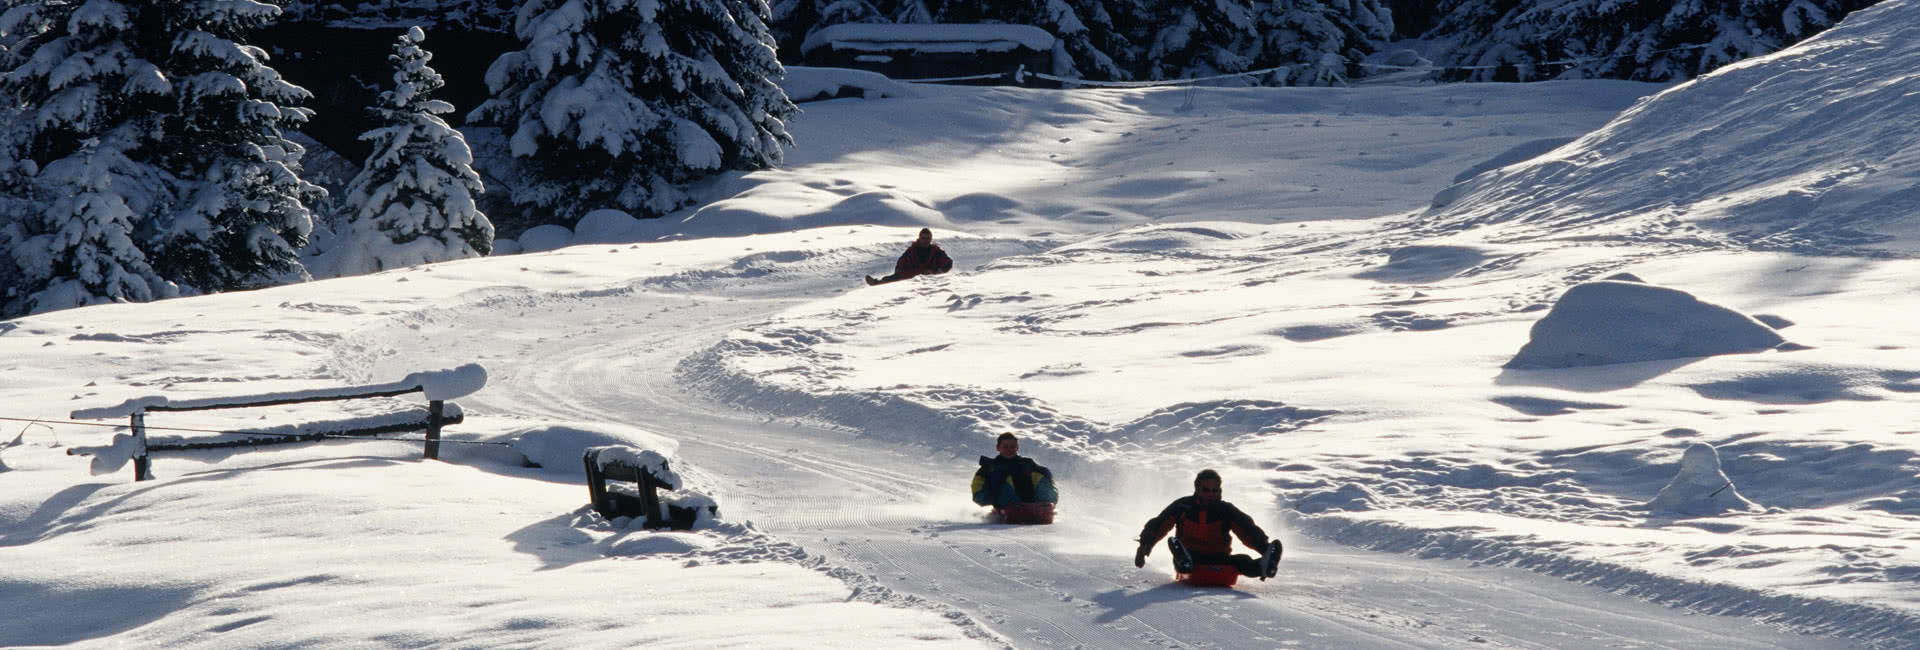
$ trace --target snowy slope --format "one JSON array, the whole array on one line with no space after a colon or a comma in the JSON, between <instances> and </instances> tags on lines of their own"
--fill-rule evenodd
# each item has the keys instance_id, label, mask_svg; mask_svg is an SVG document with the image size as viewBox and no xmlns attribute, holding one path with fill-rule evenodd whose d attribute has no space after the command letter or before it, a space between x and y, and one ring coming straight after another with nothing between
<instances>
[{"instance_id":1,"label":"snowy slope","mask_svg":"<svg viewBox=\"0 0 1920 650\"><path fill-rule=\"evenodd\" d=\"M1597 237L1714 247L1729 246L1807 254L1883 254L1905 257L1920 249L1920 219L1913 210L1920 139L1900 117L1920 110L1920 81L1910 67L1920 55L1920 22L1911 3L1884 2L1848 16L1841 24L1785 51L1744 61L1650 98L1582 139L1533 160L1485 174L1445 193L1420 221L1441 233L1503 223L1508 237Z\"/></svg>"}]
</instances>

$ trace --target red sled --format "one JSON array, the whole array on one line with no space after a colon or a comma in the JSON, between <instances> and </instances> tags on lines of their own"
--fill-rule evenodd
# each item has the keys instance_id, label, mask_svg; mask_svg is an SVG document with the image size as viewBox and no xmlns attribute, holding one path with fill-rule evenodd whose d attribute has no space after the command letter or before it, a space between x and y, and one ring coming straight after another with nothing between
<instances>
[{"instance_id":1,"label":"red sled","mask_svg":"<svg viewBox=\"0 0 1920 650\"><path fill-rule=\"evenodd\" d=\"M1038 502L1024 502L994 508L994 513L1001 523L1027 525L1053 523L1055 508L1054 503Z\"/></svg>"},{"instance_id":2,"label":"red sled","mask_svg":"<svg viewBox=\"0 0 1920 650\"><path fill-rule=\"evenodd\" d=\"M1189 573L1176 573L1175 577L1177 581L1193 586L1208 586L1231 587L1235 585L1240 574L1239 570L1231 565L1206 564L1193 566Z\"/></svg>"}]
</instances>

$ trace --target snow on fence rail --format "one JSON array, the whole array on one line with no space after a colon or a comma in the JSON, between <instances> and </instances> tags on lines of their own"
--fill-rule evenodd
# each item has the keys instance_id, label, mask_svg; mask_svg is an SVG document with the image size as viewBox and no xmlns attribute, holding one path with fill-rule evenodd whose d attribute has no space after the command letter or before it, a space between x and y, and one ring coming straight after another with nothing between
<instances>
[{"instance_id":1,"label":"snow on fence rail","mask_svg":"<svg viewBox=\"0 0 1920 650\"><path fill-rule=\"evenodd\" d=\"M458 406L447 401L476 392L486 384L486 370L478 364L468 364L452 369L412 373L398 382L361 386L209 398L173 400L161 395L134 398L115 406L75 410L69 416L77 420L129 417L131 434L117 434L111 446L70 448L69 455L93 455L95 473L112 472L129 460L134 462L135 481L152 480L150 452L159 451L192 450L312 441L337 437L362 437L388 433L425 430L424 458L437 459L443 425L460 423L465 417ZM256 407L396 396L420 392L430 401L424 413L412 410L373 416L251 431L216 431L181 429L243 436L235 438L149 444L145 415L152 412L175 412Z\"/></svg>"}]
</instances>

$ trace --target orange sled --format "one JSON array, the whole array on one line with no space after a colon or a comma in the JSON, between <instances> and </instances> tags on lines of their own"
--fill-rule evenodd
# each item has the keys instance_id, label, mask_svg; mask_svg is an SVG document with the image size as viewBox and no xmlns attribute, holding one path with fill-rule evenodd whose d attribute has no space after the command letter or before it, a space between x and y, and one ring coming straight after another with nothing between
<instances>
[{"instance_id":1,"label":"orange sled","mask_svg":"<svg viewBox=\"0 0 1920 650\"><path fill-rule=\"evenodd\" d=\"M1027 503L1017 503L1002 507L994 507L994 514L1001 523L1026 525L1035 524L1053 524L1055 508L1053 503L1035 502Z\"/></svg>"},{"instance_id":2,"label":"orange sled","mask_svg":"<svg viewBox=\"0 0 1920 650\"><path fill-rule=\"evenodd\" d=\"M1192 586L1210 586L1231 587L1235 585L1240 574L1236 567L1229 565L1205 564L1192 566L1190 573L1175 573L1176 580Z\"/></svg>"}]
</instances>

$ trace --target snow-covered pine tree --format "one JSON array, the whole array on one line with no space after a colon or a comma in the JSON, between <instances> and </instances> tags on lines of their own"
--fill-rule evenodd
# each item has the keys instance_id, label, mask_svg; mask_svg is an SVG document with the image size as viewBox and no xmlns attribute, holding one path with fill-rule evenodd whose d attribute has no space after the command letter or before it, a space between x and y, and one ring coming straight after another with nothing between
<instances>
[{"instance_id":1,"label":"snow-covered pine tree","mask_svg":"<svg viewBox=\"0 0 1920 650\"><path fill-rule=\"evenodd\" d=\"M53 161L38 178L55 199L37 218L24 219L14 236L27 235L7 248L19 272L17 294L4 309L6 313L29 314L96 304L125 301L141 302L178 295L178 287L157 275L132 237L136 217L151 206L151 180L137 177L149 168L132 162L116 144L87 140L75 154Z\"/></svg>"},{"instance_id":2,"label":"snow-covered pine tree","mask_svg":"<svg viewBox=\"0 0 1920 650\"><path fill-rule=\"evenodd\" d=\"M0 83L6 119L0 129L0 235L0 275L7 289L0 297L0 318L112 300L142 300L174 294L174 286L152 275L148 254L134 238L142 228L149 228L153 215L172 206L171 175L138 157L157 148L163 135L155 126L154 111L169 104L170 86L156 66L141 55L137 16L120 3L104 1L81 3L24 0L9 2L0 17L0 38L7 46Z\"/></svg>"},{"instance_id":3,"label":"snow-covered pine tree","mask_svg":"<svg viewBox=\"0 0 1920 650\"><path fill-rule=\"evenodd\" d=\"M454 111L452 104L428 96L445 85L442 76L428 64L433 55L422 47L425 31L415 25L398 37L389 60L394 64L393 89L382 92L374 108L382 125L360 136L374 146L360 173L346 186L347 232L334 256L333 271L340 275L354 275L413 265L481 256L491 252L494 228L476 205L474 195L485 191L481 179L472 167L473 155L463 136L437 115Z\"/></svg>"},{"instance_id":4,"label":"snow-covered pine tree","mask_svg":"<svg viewBox=\"0 0 1920 650\"><path fill-rule=\"evenodd\" d=\"M1255 56L1261 49L1260 29L1250 0L1194 0L1190 2L1150 3L1143 6L1147 13L1140 22L1141 30L1131 39L1143 47L1138 64L1143 79L1175 79L1201 77L1254 69ZM1259 80L1248 79L1249 84Z\"/></svg>"},{"instance_id":5,"label":"snow-covered pine tree","mask_svg":"<svg viewBox=\"0 0 1920 650\"><path fill-rule=\"evenodd\" d=\"M1251 55L1255 70L1287 65L1285 71L1263 81L1278 85L1333 85L1366 73L1357 64L1371 53L1379 50L1393 31L1391 15L1374 0L1268 0L1257 5L1258 47Z\"/></svg>"},{"instance_id":6,"label":"snow-covered pine tree","mask_svg":"<svg viewBox=\"0 0 1920 650\"><path fill-rule=\"evenodd\" d=\"M778 164L790 139L785 122L797 111L776 82L785 73L777 60L765 0L528 0L516 20L516 32L526 48L500 56L486 74L493 97L471 113L469 119L505 126L513 155L526 169L512 199L516 204L546 211L537 223L566 223L596 208L616 208L641 216L657 216L692 202L684 187L690 182L729 169L756 169Z\"/></svg>"},{"instance_id":7,"label":"snow-covered pine tree","mask_svg":"<svg viewBox=\"0 0 1920 650\"><path fill-rule=\"evenodd\" d=\"M1507 12L1481 36L1466 38L1451 60L1501 68L1476 70L1454 76L1475 79L1529 79L1609 78L1651 81L1677 81L1699 76L1728 63L1776 51L1835 24L1845 14L1872 4L1874 0L1696 0L1678 3L1655 0L1535 0Z\"/></svg>"},{"instance_id":8,"label":"snow-covered pine tree","mask_svg":"<svg viewBox=\"0 0 1920 650\"><path fill-rule=\"evenodd\" d=\"M881 5L891 7L895 4L880 0L773 0L770 4L769 29L776 40L781 59L795 65L802 61L800 47L813 32L832 25L856 23L896 23L896 17L891 13L883 11Z\"/></svg>"},{"instance_id":9,"label":"snow-covered pine tree","mask_svg":"<svg viewBox=\"0 0 1920 650\"><path fill-rule=\"evenodd\" d=\"M1386 8L1392 17L1394 38L1419 38L1433 27L1441 16L1439 3L1429 0L1385 0Z\"/></svg>"},{"instance_id":10,"label":"snow-covered pine tree","mask_svg":"<svg viewBox=\"0 0 1920 650\"><path fill-rule=\"evenodd\" d=\"M303 123L308 113L292 105L307 94L268 68L264 51L234 42L245 30L271 19L279 9L253 0L159 2L15 0L0 17L10 51L9 66L0 84L23 119L0 135L16 166L15 189L51 197L70 191L71 183L40 177L93 140L115 176L138 182L109 182L103 191L116 192L138 185L142 196L123 195L135 243L158 274L189 292L257 286L306 275L294 253L312 226L304 203L320 196L320 189L299 179L297 162L302 150L282 137L282 129ZM15 227L17 237L37 236L30 227Z\"/></svg>"},{"instance_id":11,"label":"snow-covered pine tree","mask_svg":"<svg viewBox=\"0 0 1920 650\"><path fill-rule=\"evenodd\" d=\"M301 179L299 161L305 150L284 135L307 121L312 112L299 106L311 93L282 79L263 49L243 43L247 34L278 16L279 7L254 0L183 0L134 4L145 57L159 64L162 76L171 86L172 105L159 112L166 143L153 159L182 182L179 207L159 222L151 258L162 276L208 292L258 287L308 278L297 254L313 228L310 205L326 196L323 188ZM110 2L89 0L87 7Z\"/></svg>"},{"instance_id":12,"label":"snow-covered pine tree","mask_svg":"<svg viewBox=\"0 0 1920 650\"><path fill-rule=\"evenodd\" d=\"M1359 62L1369 55L1382 50L1393 37L1396 31L1392 10L1387 4L1387 0L1321 0L1328 9L1330 19L1341 28L1344 38L1342 55L1350 62ZM1365 72L1356 68L1350 68L1356 76ZM1276 4L1281 0L1270 0Z\"/></svg>"},{"instance_id":13,"label":"snow-covered pine tree","mask_svg":"<svg viewBox=\"0 0 1920 650\"><path fill-rule=\"evenodd\" d=\"M1544 53L1525 49L1521 46L1533 26L1525 23L1507 24L1508 16L1531 6L1531 0L1442 0L1436 13L1439 17L1426 38L1446 41L1448 45L1437 61L1448 68L1439 75L1446 80L1513 81L1536 78L1532 71L1532 62L1550 60Z\"/></svg>"}]
</instances>

